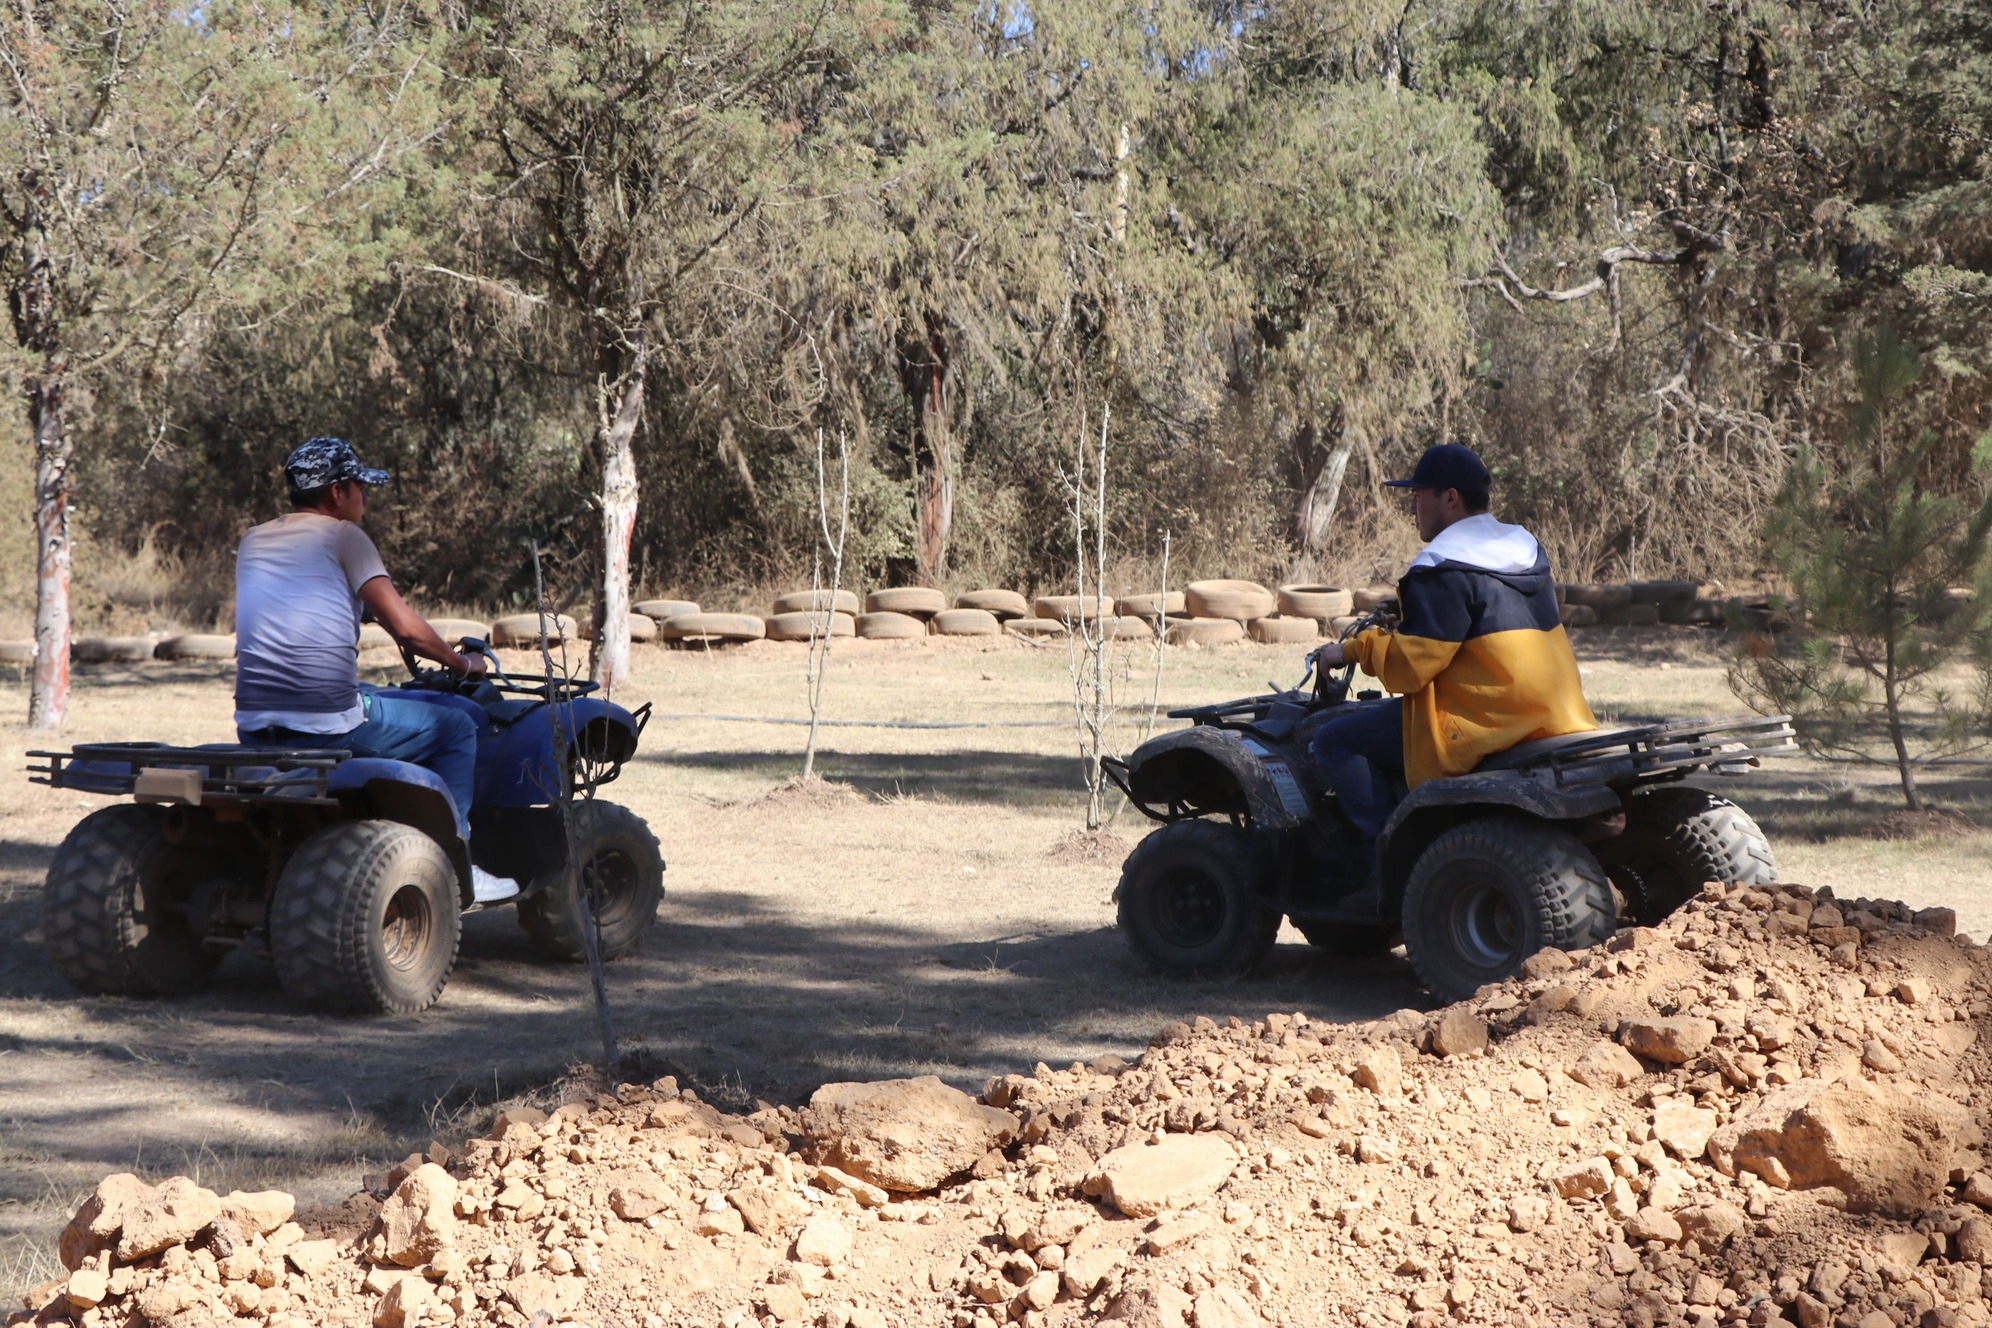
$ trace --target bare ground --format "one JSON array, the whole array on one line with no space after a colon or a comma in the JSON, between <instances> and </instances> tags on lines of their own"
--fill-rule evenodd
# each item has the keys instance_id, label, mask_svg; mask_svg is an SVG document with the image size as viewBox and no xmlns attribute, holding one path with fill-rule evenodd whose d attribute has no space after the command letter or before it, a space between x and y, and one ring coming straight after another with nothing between
<instances>
[{"instance_id":1,"label":"bare ground","mask_svg":"<svg viewBox=\"0 0 1992 1328\"><path fill-rule=\"evenodd\" d=\"M668 716L802 717L802 647L765 644L708 653L643 648L631 699L657 702L640 758L606 794L645 815L665 846L667 899L644 950L609 971L617 1038L724 1102L795 1101L826 1080L932 1073L973 1088L987 1076L1137 1049L1167 1019L1286 1010L1337 1023L1430 1004L1399 955L1361 963L1319 960L1292 931L1252 979L1198 987L1152 978L1129 956L1111 924L1118 855L1083 841L1065 651L1006 642L838 643L827 713L838 721L992 723L991 728L837 728L826 731L818 769L846 793L782 787L797 771L804 730L797 726ZM56 977L39 944L39 883L55 844L96 800L34 787L16 775L0 792L0 929L17 941L0 961L0 1282L22 1284L47 1270L53 1230L102 1172L185 1173L217 1188L281 1185L306 1197L340 1198L374 1162L480 1123L491 1103L546 1083L603 1053L584 972L537 960L505 910L467 919L461 963L440 1007L412 1020L329 1019L292 1006L264 962L232 956L207 994L173 1003L79 998ZM1952 905L1965 932L1992 931L1991 834L1891 837L1892 788L1884 774L1789 759L1722 789L1746 802L1770 832L1786 876L1842 894ZM118 737L190 742L228 739L229 670L189 664L81 672L66 743ZM1619 638L1593 633L1583 640L1587 690L1605 720L1735 712L1719 663L1694 634ZM1171 652L1163 707L1242 694L1296 674L1297 649L1244 646ZM1961 767L1932 782L1937 800L1984 825L1990 801L1982 770ZM1131 654L1122 671L1124 746L1146 719L1152 657ZM16 772L36 740L16 721L0 729L0 759ZM25 687L0 675L0 715L25 713ZM1108 829L1131 845L1145 828L1130 812Z\"/></svg>"}]
</instances>

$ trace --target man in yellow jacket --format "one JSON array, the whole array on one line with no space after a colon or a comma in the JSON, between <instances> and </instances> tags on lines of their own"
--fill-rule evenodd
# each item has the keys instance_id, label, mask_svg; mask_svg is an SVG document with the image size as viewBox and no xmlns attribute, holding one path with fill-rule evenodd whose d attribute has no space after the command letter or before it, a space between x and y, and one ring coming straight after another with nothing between
<instances>
[{"instance_id":1,"label":"man in yellow jacket","mask_svg":"<svg viewBox=\"0 0 1992 1328\"><path fill-rule=\"evenodd\" d=\"M1559 615L1554 582L1541 544L1523 527L1498 522L1489 514L1491 477L1476 453L1456 443L1428 447L1410 478L1385 484L1410 490L1411 510L1425 545L1400 582L1401 623L1394 633L1371 629L1317 650L1317 666L1330 668L1353 660L1396 697L1352 704L1319 730L1311 743L1314 760L1343 811L1367 845L1377 838L1396 803L1398 779L1413 789L1429 779L1471 771L1486 757L1524 741L1593 730L1598 726L1582 695L1577 665Z\"/></svg>"}]
</instances>

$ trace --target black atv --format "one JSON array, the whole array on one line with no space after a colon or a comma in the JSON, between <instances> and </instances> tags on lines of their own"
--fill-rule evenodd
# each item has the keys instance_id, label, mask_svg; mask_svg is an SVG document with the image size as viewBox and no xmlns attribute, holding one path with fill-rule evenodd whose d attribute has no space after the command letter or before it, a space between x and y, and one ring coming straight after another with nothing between
<instances>
[{"instance_id":1,"label":"black atv","mask_svg":"<svg viewBox=\"0 0 1992 1328\"><path fill-rule=\"evenodd\" d=\"M1383 831L1373 862L1313 768L1309 740L1343 706L1380 700L1376 691L1349 697L1355 667L1321 670L1310 657L1308 675L1296 689L1169 712L1193 725L1144 742L1126 761L1108 759L1107 774L1142 812L1163 824L1128 855L1117 890L1118 924L1135 951L1160 972L1203 978L1244 974L1268 954L1284 916L1314 945L1340 956L1378 955L1401 940L1421 980L1448 1002L1516 973L1525 958L1546 947L1580 949L1608 939L1621 924L1651 924L1693 896L1705 881L1761 883L1777 879L1773 853L1755 822L1734 802L1678 782L1697 770L1739 776L1763 754L1794 746L1788 716L1679 721L1536 740L1487 758L1472 773L1430 781L1403 796ZM1345 631L1394 626L1394 606L1387 604Z\"/></svg>"}]
</instances>

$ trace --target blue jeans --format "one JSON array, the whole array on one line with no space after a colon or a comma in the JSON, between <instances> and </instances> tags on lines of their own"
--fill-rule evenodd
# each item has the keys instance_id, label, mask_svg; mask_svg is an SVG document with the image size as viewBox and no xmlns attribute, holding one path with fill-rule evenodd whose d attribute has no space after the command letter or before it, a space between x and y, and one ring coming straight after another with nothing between
<instances>
[{"instance_id":1,"label":"blue jeans","mask_svg":"<svg viewBox=\"0 0 1992 1328\"><path fill-rule=\"evenodd\" d=\"M1325 783L1335 794L1341 809L1367 845L1379 836L1397 802L1395 785L1404 775L1402 702L1399 698L1351 703L1316 732L1310 743L1311 755Z\"/></svg>"},{"instance_id":2,"label":"blue jeans","mask_svg":"<svg viewBox=\"0 0 1992 1328\"><path fill-rule=\"evenodd\" d=\"M459 833L468 841L468 816L474 793L478 727L469 714L449 706L399 697L387 691L365 691L361 695L366 717L360 726L341 735L308 734L286 729L237 731L243 743L278 743L295 747L345 749L362 756L408 761L431 771L444 781L455 804Z\"/></svg>"}]
</instances>

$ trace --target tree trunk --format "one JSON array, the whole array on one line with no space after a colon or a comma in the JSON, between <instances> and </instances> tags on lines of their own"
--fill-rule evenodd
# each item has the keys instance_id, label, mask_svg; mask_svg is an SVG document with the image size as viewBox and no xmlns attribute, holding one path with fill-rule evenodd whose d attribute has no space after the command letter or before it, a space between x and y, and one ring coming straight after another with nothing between
<instances>
[{"instance_id":1,"label":"tree trunk","mask_svg":"<svg viewBox=\"0 0 1992 1328\"><path fill-rule=\"evenodd\" d=\"M34 729L58 729L66 721L70 687L70 591L72 548L69 527L69 467L72 454L62 415L66 356L56 353L48 356L38 377L29 383L29 420L36 448L36 574L35 654L31 682L28 723Z\"/></svg>"},{"instance_id":2,"label":"tree trunk","mask_svg":"<svg viewBox=\"0 0 1992 1328\"><path fill-rule=\"evenodd\" d=\"M1324 553L1333 524L1347 467L1357 441L1355 427L1346 425L1340 431L1334 444L1304 490L1297 508L1296 532L1303 560L1314 560Z\"/></svg>"},{"instance_id":3,"label":"tree trunk","mask_svg":"<svg viewBox=\"0 0 1992 1328\"><path fill-rule=\"evenodd\" d=\"M953 450L946 393L949 358L947 342L939 331L930 331L925 339L902 351L902 379L914 409L913 469L916 495L917 533L916 565L922 581L937 586L945 574L955 483Z\"/></svg>"},{"instance_id":4,"label":"tree trunk","mask_svg":"<svg viewBox=\"0 0 1992 1328\"><path fill-rule=\"evenodd\" d=\"M617 379L602 377L599 450L602 462L603 580L596 603L596 680L609 695L628 680L630 669L630 549L639 495L632 440L642 416L645 387L644 333L638 328L634 353L621 360L626 367Z\"/></svg>"}]
</instances>

